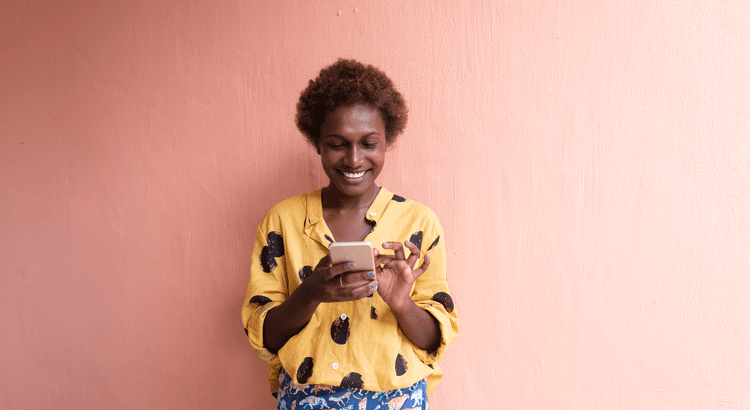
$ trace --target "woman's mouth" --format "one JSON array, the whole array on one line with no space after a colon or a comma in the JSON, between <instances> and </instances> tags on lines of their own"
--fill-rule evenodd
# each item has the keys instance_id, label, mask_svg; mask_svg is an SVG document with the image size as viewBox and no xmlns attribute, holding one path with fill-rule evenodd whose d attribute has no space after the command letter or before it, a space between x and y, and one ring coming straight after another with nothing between
<instances>
[{"instance_id":1,"label":"woman's mouth","mask_svg":"<svg viewBox=\"0 0 750 410\"><path fill-rule=\"evenodd\" d=\"M348 179L355 180L359 179L363 177L367 171L355 172L351 172L339 171Z\"/></svg>"}]
</instances>

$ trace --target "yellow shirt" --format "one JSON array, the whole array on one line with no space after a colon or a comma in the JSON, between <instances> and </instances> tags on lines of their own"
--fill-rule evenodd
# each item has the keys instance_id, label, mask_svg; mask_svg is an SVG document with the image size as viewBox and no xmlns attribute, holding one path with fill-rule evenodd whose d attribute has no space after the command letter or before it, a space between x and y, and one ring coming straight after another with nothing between
<instances>
[{"instance_id":1,"label":"yellow shirt","mask_svg":"<svg viewBox=\"0 0 750 410\"><path fill-rule=\"evenodd\" d=\"M392 311L379 295L350 302L321 303L306 326L274 355L263 347L263 325L267 312L284 301L309 276L321 258L328 254L328 245L335 240L323 218L320 190L290 198L274 206L261 222L257 230L249 281L241 315L249 340L259 357L266 362L271 376L269 380L272 393L279 388L278 376L281 365L297 384L318 384L360 388L375 391L383 391L408 387L426 377L428 394L434 390L443 374L436 362L458 335L458 318L446 283L446 253L442 228L433 212L427 207L389 192L382 188L365 216L375 225L364 240L369 241L383 253L393 253L382 248L383 242L409 240L422 249L420 259L415 266L422 265L424 254L431 254L430 266L416 281L411 294L415 303L437 319L441 334L441 343L437 350L431 353L416 347L404 336Z\"/></svg>"}]
</instances>

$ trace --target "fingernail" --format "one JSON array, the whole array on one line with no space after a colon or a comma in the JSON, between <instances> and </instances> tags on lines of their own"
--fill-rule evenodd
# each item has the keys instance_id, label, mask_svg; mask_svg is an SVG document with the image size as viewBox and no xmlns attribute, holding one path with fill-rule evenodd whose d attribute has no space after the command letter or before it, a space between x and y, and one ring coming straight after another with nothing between
<instances>
[{"instance_id":1,"label":"fingernail","mask_svg":"<svg viewBox=\"0 0 750 410\"><path fill-rule=\"evenodd\" d=\"M389 242L385 242L384 241L383 246L388 246L389 244Z\"/></svg>"},{"instance_id":2,"label":"fingernail","mask_svg":"<svg viewBox=\"0 0 750 410\"><path fill-rule=\"evenodd\" d=\"M405 243L410 245L411 244L413 243L410 241L406 241Z\"/></svg>"},{"instance_id":3,"label":"fingernail","mask_svg":"<svg viewBox=\"0 0 750 410\"><path fill-rule=\"evenodd\" d=\"M371 272L368 273L369 277L374 277L375 275L375 273L371 271Z\"/></svg>"},{"instance_id":4,"label":"fingernail","mask_svg":"<svg viewBox=\"0 0 750 410\"><path fill-rule=\"evenodd\" d=\"M349 263L348 266L350 268L352 268L356 265L353 263Z\"/></svg>"},{"instance_id":5,"label":"fingernail","mask_svg":"<svg viewBox=\"0 0 750 410\"><path fill-rule=\"evenodd\" d=\"M378 286L378 282L376 281L372 283L372 287L375 288Z\"/></svg>"}]
</instances>

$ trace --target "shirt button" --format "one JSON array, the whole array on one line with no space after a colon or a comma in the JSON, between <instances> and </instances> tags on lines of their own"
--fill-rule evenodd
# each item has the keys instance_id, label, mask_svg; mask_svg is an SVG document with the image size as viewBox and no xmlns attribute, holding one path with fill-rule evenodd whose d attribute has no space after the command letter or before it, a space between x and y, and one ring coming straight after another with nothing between
<instances>
[{"instance_id":1,"label":"shirt button","mask_svg":"<svg viewBox=\"0 0 750 410\"><path fill-rule=\"evenodd\" d=\"M345 320L347 319L347 315L344 313L342 313L340 317L341 320Z\"/></svg>"},{"instance_id":2,"label":"shirt button","mask_svg":"<svg viewBox=\"0 0 750 410\"><path fill-rule=\"evenodd\" d=\"M339 368L339 364L335 362L332 364L332 368L335 370L337 370Z\"/></svg>"},{"instance_id":3,"label":"shirt button","mask_svg":"<svg viewBox=\"0 0 750 410\"><path fill-rule=\"evenodd\" d=\"M375 215L376 217L376 212L370 212L370 214L369 215L374 217Z\"/></svg>"}]
</instances>

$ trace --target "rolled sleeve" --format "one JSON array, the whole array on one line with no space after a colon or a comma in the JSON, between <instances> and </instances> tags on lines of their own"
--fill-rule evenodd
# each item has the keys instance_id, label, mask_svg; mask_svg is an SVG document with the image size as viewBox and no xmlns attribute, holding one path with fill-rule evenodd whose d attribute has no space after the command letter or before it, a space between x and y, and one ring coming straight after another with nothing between
<instances>
[{"instance_id":1,"label":"rolled sleeve","mask_svg":"<svg viewBox=\"0 0 750 410\"><path fill-rule=\"evenodd\" d=\"M279 305L288 298L285 270L284 246L282 234L274 222L273 218L266 216L258 228L253 252L248 285L241 313L242 320L251 346L256 350L256 354L267 364L278 360L276 356L265 348L263 329L266 316L271 309Z\"/></svg>"},{"instance_id":2,"label":"rolled sleeve","mask_svg":"<svg viewBox=\"0 0 750 410\"><path fill-rule=\"evenodd\" d=\"M417 305L425 310L429 313L437 320L440 330L440 343L438 347L435 351L428 351L416 348L415 350L417 355L422 362L426 364L432 364L438 361L456 338L458 334L458 320L455 311L449 314L439 303L431 302L416 302Z\"/></svg>"},{"instance_id":3,"label":"rolled sleeve","mask_svg":"<svg viewBox=\"0 0 750 410\"><path fill-rule=\"evenodd\" d=\"M265 362L267 363L276 355L265 349L263 338L263 326L267 313L273 308L281 304L281 302L269 302L261 306L253 307L253 303L247 303L247 312L246 316L243 308L243 320L245 320L245 325L248 332L248 338L251 345L256 351L257 355Z\"/></svg>"},{"instance_id":4,"label":"rolled sleeve","mask_svg":"<svg viewBox=\"0 0 750 410\"><path fill-rule=\"evenodd\" d=\"M444 235L441 230L432 236L432 241L426 243L431 244L423 254L430 255L430 264L427 270L417 279L412 295L412 299L417 305L432 315L438 321L440 332L440 343L436 351L428 351L414 347L415 353L424 364L432 364L438 361L456 338L459 330L458 317L446 280L446 259Z\"/></svg>"},{"instance_id":5,"label":"rolled sleeve","mask_svg":"<svg viewBox=\"0 0 750 410\"><path fill-rule=\"evenodd\" d=\"M247 296L242 309L242 318L249 342L255 351L256 355L265 363L270 375L268 380L271 394L275 394L278 389L279 383L277 376L281 368L281 364L278 355L271 352L264 347L263 338L263 327L266 315L273 308L281 304L281 302L268 302L262 305L254 302L250 302L253 296Z\"/></svg>"}]
</instances>

